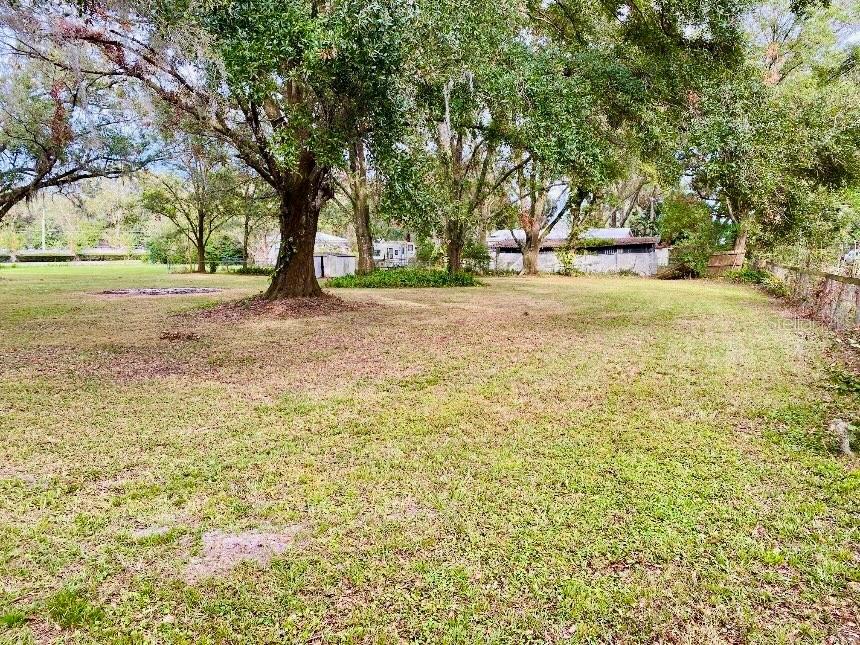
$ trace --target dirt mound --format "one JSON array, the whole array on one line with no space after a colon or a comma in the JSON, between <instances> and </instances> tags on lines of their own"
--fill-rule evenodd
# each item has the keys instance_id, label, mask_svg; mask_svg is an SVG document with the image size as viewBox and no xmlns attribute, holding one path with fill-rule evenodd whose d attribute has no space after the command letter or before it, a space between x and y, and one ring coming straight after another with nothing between
<instances>
[{"instance_id":1,"label":"dirt mound","mask_svg":"<svg viewBox=\"0 0 860 645\"><path fill-rule=\"evenodd\" d=\"M698 274L696 270L682 263L679 263L674 265L668 266L661 269L655 274L655 278L663 280L670 280L689 279L698 277Z\"/></svg>"},{"instance_id":2,"label":"dirt mound","mask_svg":"<svg viewBox=\"0 0 860 645\"><path fill-rule=\"evenodd\" d=\"M176 295L184 295L214 293L222 291L218 288L180 287L171 287L169 288L140 288L118 289L106 290L98 293L101 295L130 296L153 296Z\"/></svg>"},{"instance_id":3,"label":"dirt mound","mask_svg":"<svg viewBox=\"0 0 860 645\"><path fill-rule=\"evenodd\" d=\"M194 313L195 317L215 321L229 321L264 316L278 318L300 318L326 316L349 311L356 311L376 307L375 303L347 301L337 297L326 294L320 297L308 298L295 298L271 301L260 296L256 296L237 301L224 303L213 308Z\"/></svg>"}]
</instances>

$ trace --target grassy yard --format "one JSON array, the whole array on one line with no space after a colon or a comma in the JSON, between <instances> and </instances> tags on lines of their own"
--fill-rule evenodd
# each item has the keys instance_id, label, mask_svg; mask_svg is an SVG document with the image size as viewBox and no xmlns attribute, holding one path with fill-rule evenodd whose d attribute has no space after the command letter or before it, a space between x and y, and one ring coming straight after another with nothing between
<instances>
[{"instance_id":1,"label":"grassy yard","mask_svg":"<svg viewBox=\"0 0 860 645\"><path fill-rule=\"evenodd\" d=\"M856 642L860 637L860 477L857 459L837 458L824 428L836 405L856 416L856 401L835 398L822 357L826 336L810 324L795 325L768 297L747 287L701 281L662 282L629 278L498 278L474 289L338 290L337 296L374 305L318 317L221 320L194 314L199 309L260 291L266 278L229 275L171 275L158 266L110 265L0 267L0 642L498 642ZM224 287L223 293L153 297L96 296L103 289L154 286Z\"/></svg>"}]
</instances>

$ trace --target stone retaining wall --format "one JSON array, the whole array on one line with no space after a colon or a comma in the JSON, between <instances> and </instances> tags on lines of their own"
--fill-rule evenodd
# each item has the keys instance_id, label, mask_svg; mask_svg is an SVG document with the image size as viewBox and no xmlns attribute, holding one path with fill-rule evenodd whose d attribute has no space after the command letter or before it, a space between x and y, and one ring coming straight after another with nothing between
<instances>
[{"instance_id":1,"label":"stone retaining wall","mask_svg":"<svg viewBox=\"0 0 860 645\"><path fill-rule=\"evenodd\" d=\"M782 266L767 262L762 266L785 283L788 288L791 299L797 301L813 316L837 330L852 330L860 328L860 279L813 270Z\"/></svg>"}]
</instances>

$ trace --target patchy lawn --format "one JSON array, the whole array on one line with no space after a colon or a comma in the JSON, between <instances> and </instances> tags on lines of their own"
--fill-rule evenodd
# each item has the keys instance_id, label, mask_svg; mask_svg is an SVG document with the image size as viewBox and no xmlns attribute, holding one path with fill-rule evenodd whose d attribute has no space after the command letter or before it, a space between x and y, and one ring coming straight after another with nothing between
<instances>
[{"instance_id":1,"label":"patchy lawn","mask_svg":"<svg viewBox=\"0 0 860 645\"><path fill-rule=\"evenodd\" d=\"M767 297L747 287L699 281L665 282L625 278L486 279L486 286L470 289L337 291L351 306L320 309L322 315L211 316L199 311L261 291L265 277L170 275L158 266L107 264L0 269L0 641L339 642L594 642L857 642L860 573L858 460L834 457L825 424L835 410L856 420L858 402L835 394L820 356L829 340L811 323L795 324ZM106 290L155 287L223 288L203 295L129 296L99 295Z\"/></svg>"}]
</instances>

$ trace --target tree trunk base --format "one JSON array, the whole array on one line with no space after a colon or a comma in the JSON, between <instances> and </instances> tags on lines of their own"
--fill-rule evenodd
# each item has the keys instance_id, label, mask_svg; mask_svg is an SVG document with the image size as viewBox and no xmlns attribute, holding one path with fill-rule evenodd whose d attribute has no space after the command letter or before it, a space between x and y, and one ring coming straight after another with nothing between
<instances>
[{"instance_id":1,"label":"tree trunk base","mask_svg":"<svg viewBox=\"0 0 860 645\"><path fill-rule=\"evenodd\" d=\"M268 289L264 292L263 297L268 300L276 300L294 298L302 298L323 297L325 294L314 276L312 283L295 284L285 280L273 280Z\"/></svg>"},{"instance_id":2,"label":"tree trunk base","mask_svg":"<svg viewBox=\"0 0 860 645\"><path fill-rule=\"evenodd\" d=\"M280 194L281 201L279 210L280 232L280 246L274 274L270 285L263 295L267 301L295 298L315 298L324 295L315 275L314 249L319 213L323 206L333 195L329 174L330 169L317 166L312 154L306 152L300 157L299 170L302 179Z\"/></svg>"}]
</instances>

